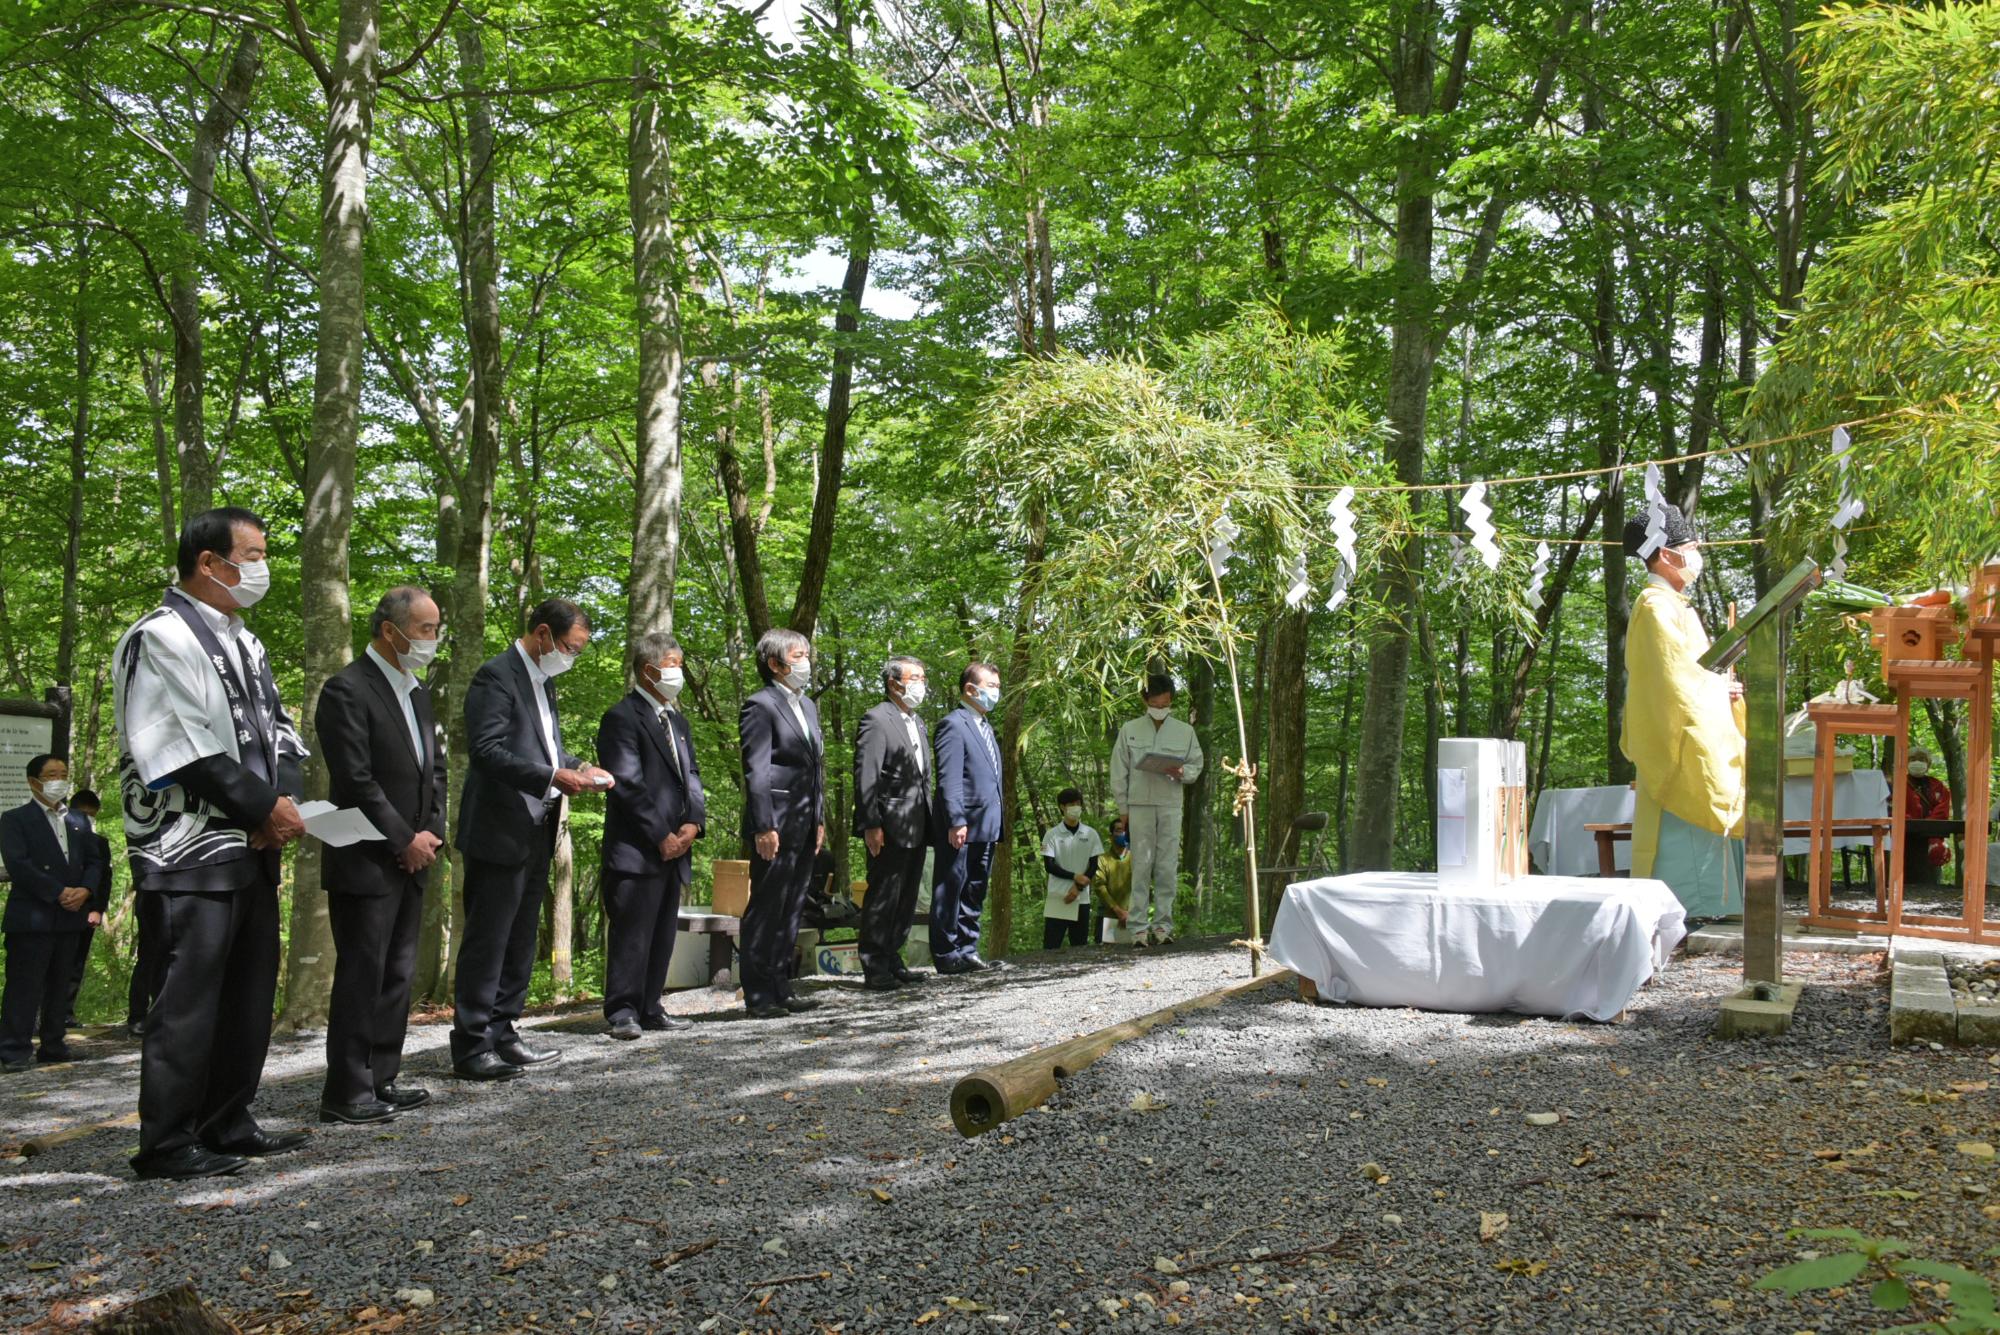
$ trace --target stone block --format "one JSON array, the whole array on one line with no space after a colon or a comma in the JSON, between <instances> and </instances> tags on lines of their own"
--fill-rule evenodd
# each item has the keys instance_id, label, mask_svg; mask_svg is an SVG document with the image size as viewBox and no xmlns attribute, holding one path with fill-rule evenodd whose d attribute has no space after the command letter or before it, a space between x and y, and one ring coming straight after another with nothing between
<instances>
[{"instance_id":1,"label":"stone block","mask_svg":"<svg viewBox=\"0 0 2000 1335\"><path fill-rule=\"evenodd\" d=\"M1957 1010L1956 1041L1962 1045L2000 1047L2000 1006L1988 1005L1961 1005Z\"/></svg>"},{"instance_id":2,"label":"stone block","mask_svg":"<svg viewBox=\"0 0 2000 1335\"><path fill-rule=\"evenodd\" d=\"M1722 1038L1776 1037L1788 1033L1794 1012L1803 990L1801 983L1776 984L1773 996L1759 996L1760 990L1773 991L1770 984L1751 984L1722 1001L1716 1032Z\"/></svg>"},{"instance_id":3,"label":"stone block","mask_svg":"<svg viewBox=\"0 0 2000 1335\"><path fill-rule=\"evenodd\" d=\"M1958 1013L1940 955L1933 951L1899 952L1892 965L1890 1022L1892 1043L1930 1042L1951 1043L1958 1041Z\"/></svg>"}]
</instances>

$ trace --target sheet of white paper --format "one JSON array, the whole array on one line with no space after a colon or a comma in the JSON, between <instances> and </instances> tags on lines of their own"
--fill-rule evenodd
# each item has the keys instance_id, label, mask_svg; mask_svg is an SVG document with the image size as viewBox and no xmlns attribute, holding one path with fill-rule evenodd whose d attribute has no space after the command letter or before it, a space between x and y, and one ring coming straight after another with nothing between
<instances>
[{"instance_id":1,"label":"sheet of white paper","mask_svg":"<svg viewBox=\"0 0 2000 1335\"><path fill-rule=\"evenodd\" d=\"M1439 768L1438 803L1437 854L1439 866L1463 866L1467 856L1467 773L1464 768Z\"/></svg>"},{"instance_id":2,"label":"sheet of white paper","mask_svg":"<svg viewBox=\"0 0 2000 1335\"><path fill-rule=\"evenodd\" d=\"M308 834L331 846L342 847L365 840L380 840L385 838L362 813L355 809L338 809L325 800L300 804L299 810Z\"/></svg>"}]
</instances>

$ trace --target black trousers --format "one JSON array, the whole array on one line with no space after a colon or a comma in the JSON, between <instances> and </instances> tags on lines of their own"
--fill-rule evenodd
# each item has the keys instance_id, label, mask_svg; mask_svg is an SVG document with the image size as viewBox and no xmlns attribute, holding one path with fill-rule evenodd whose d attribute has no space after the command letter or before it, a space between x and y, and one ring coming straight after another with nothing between
<instances>
[{"instance_id":1,"label":"black trousers","mask_svg":"<svg viewBox=\"0 0 2000 1335\"><path fill-rule=\"evenodd\" d=\"M859 935L859 956L867 978L894 977L903 969L902 952L915 915L926 851L924 847L908 848L885 842L881 854L868 856L866 865L867 891L863 899Z\"/></svg>"},{"instance_id":2,"label":"black trousers","mask_svg":"<svg viewBox=\"0 0 2000 1335\"><path fill-rule=\"evenodd\" d=\"M677 922L681 896L680 861L657 872L635 873L604 870L602 886L607 922L604 1016L613 1022L623 1016L641 1020L657 1020L663 1016L662 998L677 932Z\"/></svg>"},{"instance_id":3,"label":"black trousers","mask_svg":"<svg viewBox=\"0 0 2000 1335\"><path fill-rule=\"evenodd\" d=\"M796 941L813 874L816 855L814 824L802 823L781 830L778 857L768 862L759 857L752 842L749 901L741 918L739 948L745 1004L748 1009L778 1002L792 995L790 964L796 952Z\"/></svg>"},{"instance_id":4,"label":"black trousers","mask_svg":"<svg viewBox=\"0 0 2000 1335\"><path fill-rule=\"evenodd\" d=\"M355 1104L373 1099L378 1091L393 1083L400 1071L424 898L422 886L415 883L389 895L328 894L328 912L337 950L326 1038L327 1069L321 1101L331 1104Z\"/></svg>"},{"instance_id":5,"label":"black trousers","mask_svg":"<svg viewBox=\"0 0 2000 1335\"><path fill-rule=\"evenodd\" d=\"M60 1060L66 1053L65 1034L70 973L79 932L69 931L8 932L5 936L6 954L4 992L0 992L0 1062L13 1063L28 1061L37 1029L40 1036L40 1058L45 1061Z\"/></svg>"},{"instance_id":6,"label":"black trousers","mask_svg":"<svg viewBox=\"0 0 2000 1335\"><path fill-rule=\"evenodd\" d=\"M160 921L164 907L163 901L154 894L136 894L134 909L138 929L136 955L128 992L128 1025L143 1021L158 995L160 984L160 964L162 956Z\"/></svg>"},{"instance_id":7,"label":"black trousers","mask_svg":"<svg viewBox=\"0 0 2000 1335\"><path fill-rule=\"evenodd\" d=\"M139 1163L199 1141L212 1147L237 1142L259 1129L249 1110L261 1080L271 1032L279 961L279 906L276 882L261 871L249 886L226 892L141 892L145 898L159 898L160 985L157 998L147 1017L141 1056Z\"/></svg>"},{"instance_id":8,"label":"black trousers","mask_svg":"<svg viewBox=\"0 0 2000 1335\"><path fill-rule=\"evenodd\" d=\"M555 827L550 819L545 839L537 839L526 863L500 864L466 856L464 890L465 938L459 952L454 993L455 1013L450 1042L455 1063L514 1040L532 976L542 900L547 894Z\"/></svg>"},{"instance_id":9,"label":"black trousers","mask_svg":"<svg viewBox=\"0 0 2000 1335\"><path fill-rule=\"evenodd\" d=\"M68 1023L75 1023L77 1019L76 1005L88 969L89 953L94 940L95 927L86 926L79 932L75 933L77 940L70 968L65 1013Z\"/></svg>"},{"instance_id":10,"label":"black trousers","mask_svg":"<svg viewBox=\"0 0 2000 1335\"><path fill-rule=\"evenodd\" d=\"M1044 918L1044 950L1053 950L1064 944L1065 940L1072 946L1082 947L1089 943L1090 909L1086 904L1080 909L1079 916L1074 920L1049 917Z\"/></svg>"},{"instance_id":11,"label":"black trousers","mask_svg":"<svg viewBox=\"0 0 2000 1335\"><path fill-rule=\"evenodd\" d=\"M957 851L944 844L938 845L930 923L930 948L935 963L962 964L977 956L983 906L996 846L995 842L968 842Z\"/></svg>"}]
</instances>

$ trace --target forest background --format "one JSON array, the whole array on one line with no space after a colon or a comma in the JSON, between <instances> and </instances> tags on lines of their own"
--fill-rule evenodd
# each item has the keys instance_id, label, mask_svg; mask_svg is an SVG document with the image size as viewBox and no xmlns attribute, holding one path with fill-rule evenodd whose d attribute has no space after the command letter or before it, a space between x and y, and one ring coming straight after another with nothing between
<instances>
[{"instance_id":1,"label":"forest background","mask_svg":"<svg viewBox=\"0 0 2000 1335\"><path fill-rule=\"evenodd\" d=\"M246 504L271 518L275 590L251 615L297 718L365 638L366 613L386 586L416 581L438 592L449 642L431 677L460 783L463 685L545 593L583 603L599 635L560 693L573 747L623 689L626 636L671 628L688 650L690 714L710 799L698 864L740 855L736 708L757 681L748 648L772 624L812 633L840 880L861 874L848 808L850 746L889 652L925 658L938 717L969 657L1001 665L1010 835L987 911L994 952L1031 943L1039 917L1038 839L1068 783L1108 822L1108 744L1153 656L1172 665L1213 761L1243 759L1226 658L1236 652L1263 865L1298 859L1296 815L1333 812L1326 853L1337 868L1428 866L1439 736L1523 738L1534 788L1622 783L1623 633L1637 570L1615 545L1650 460L1712 544L1696 602L1712 627L1801 555L1830 560L1840 481L1828 433L1852 422L1849 484L1869 503L1846 554L1855 578L1914 592L2000 549L1993 158L2000 6L1801 6L1793 0L1387 0L874 0L551 4L544 0L13 0L0 65L0 695L74 692L73 776L117 802L109 650L167 583L178 519L213 504ZM1245 842L1233 780L1215 763L1188 795L1183 929L1242 930ZM574 807L543 939L543 995L589 990L599 967L598 805ZM288 876L286 1018L308 1026L322 1016L333 953L311 841ZM1793 703L1869 657L1850 625L1805 620ZM123 870L84 1009L116 1011L133 930ZM448 997L456 867L427 904L418 995ZM1504 559L1491 570L1465 545L1464 485L1534 475L1489 491ZM1357 486L1358 567L1342 601L1328 499ZM1962 793L1961 714L1934 708L1921 725ZM1225 513L1244 531L1220 581L1202 558Z\"/></svg>"}]
</instances>

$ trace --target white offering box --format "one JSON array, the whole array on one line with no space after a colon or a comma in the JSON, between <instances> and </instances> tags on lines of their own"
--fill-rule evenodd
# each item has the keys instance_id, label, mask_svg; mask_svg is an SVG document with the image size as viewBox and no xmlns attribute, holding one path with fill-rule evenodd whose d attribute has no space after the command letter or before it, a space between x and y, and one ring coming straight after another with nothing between
<instances>
[{"instance_id":1,"label":"white offering box","mask_svg":"<svg viewBox=\"0 0 2000 1335\"><path fill-rule=\"evenodd\" d=\"M1527 845L1526 752L1524 743L1486 738L1452 738L1439 741L1437 852L1439 885L1443 888L1478 888L1499 885L1529 874Z\"/></svg>"}]
</instances>

